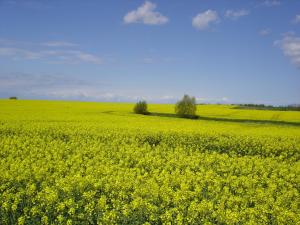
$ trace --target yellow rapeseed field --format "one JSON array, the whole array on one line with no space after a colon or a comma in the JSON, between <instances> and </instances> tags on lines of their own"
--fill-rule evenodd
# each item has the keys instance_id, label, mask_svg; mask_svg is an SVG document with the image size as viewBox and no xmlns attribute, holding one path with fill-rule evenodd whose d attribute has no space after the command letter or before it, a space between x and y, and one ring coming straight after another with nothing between
<instances>
[{"instance_id":1,"label":"yellow rapeseed field","mask_svg":"<svg viewBox=\"0 0 300 225\"><path fill-rule=\"evenodd\" d=\"M55 101L0 100L0 224L298 224L300 219L300 112L240 109L227 105L199 105L197 111L200 119L194 120L174 117L174 105L149 104L150 115L137 115L132 112L133 104L121 103L99 103Z\"/></svg>"}]
</instances>

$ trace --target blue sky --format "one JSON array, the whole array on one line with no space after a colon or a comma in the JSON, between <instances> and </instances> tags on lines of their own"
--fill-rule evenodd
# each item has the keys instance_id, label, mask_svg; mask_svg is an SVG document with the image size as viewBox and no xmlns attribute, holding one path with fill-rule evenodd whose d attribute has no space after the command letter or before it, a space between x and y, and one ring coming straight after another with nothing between
<instances>
[{"instance_id":1,"label":"blue sky","mask_svg":"<svg viewBox=\"0 0 300 225\"><path fill-rule=\"evenodd\" d=\"M131 0L88 0L0 0L0 98L15 96L25 99L63 99L93 101L128 101L133 102L143 98L151 102L174 102L185 93L195 96L199 102L224 103L244 103L287 104L300 103L300 1L296 0L285 1L281 0L231 0L225 1L209 0L153 0L149 1Z\"/></svg>"}]
</instances>

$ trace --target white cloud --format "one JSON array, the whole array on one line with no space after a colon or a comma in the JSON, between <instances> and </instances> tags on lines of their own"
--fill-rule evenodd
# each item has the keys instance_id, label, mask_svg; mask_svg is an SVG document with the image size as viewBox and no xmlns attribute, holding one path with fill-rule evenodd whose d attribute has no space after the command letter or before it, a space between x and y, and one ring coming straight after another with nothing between
<instances>
[{"instance_id":1,"label":"white cloud","mask_svg":"<svg viewBox=\"0 0 300 225\"><path fill-rule=\"evenodd\" d=\"M196 97L196 101L199 103L224 103L224 104L229 102L231 100L227 97L213 98L200 97Z\"/></svg>"},{"instance_id":2,"label":"white cloud","mask_svg":"<svg viewBox=\"0 0 300 225\"><path fill-rule=\"evenodd\" d=\"M86 63L97 64L102 64L103 62L102 58L92 54L85 52L77 50L62 50L58 49L52 50L45 49L39 50L34 49L34 50L16 46L16 47L7 46L1 47L0 45L0 56L9 58L15 60L41 60L49 63L70 64Z\"/></svg>"},{"instance_id":3,"label":"white cloud","mask_svg":"<svg viewBox=\"0 0 300 225\"><path fill-rule=\"evenodd\" d=\"M222 97L222 101L226 102L230 100L229 99L228 97Z\"/></svg>"},{"instance_id":4,"label":"white cloud","mask_svg":"<svg viewBox=\"0 0 300 225\"><path fill-rule=\"evenodd\" d=\"M152 58L148 57L144 58L142 60L143 63L148 64L152 64L156 61Z\"/></svg>"},{"instance_id":5,"label":"white cloud","mask_svg":"<svg viewBox=\"0 0 300 225\"><path fill-rule=\"evenodd\" d=\"M97 56L87 53L86 53L79 51L75 51L75 55L73 56L75 56L80 60L78 61L84 62L96 64L102 64L103 60Z\"/></svg>"},{"instance_id":6,"label":"white cloud","mask_svg":"<svg viewBox=\"0 0 300 225\"><path fill-rule=\"evenodd\" d=\"M264 36L266 36L270 34L271 33L271 29L267 28L265 29L263 29L259 31L259 35Z\"/></svg>"},{"instance_id":7,"label":"white cloud","mask_svg":"<svg viewBox=\"0 0 300 225\"><path fill-rule=\"evenodd\" d=\"M19 7L31 9L35 10L46 9L50 8L49 1L33 0L2 0L0 1L0 5L2 4L6 6L15 7Z\"/></svg>"},{"instance_id":8,"label":"white cloud","mask_svg":"<svg viewBox=\"0 0 300 225\"><path fill-rule=\"evenodd\" d=\"M296 15L295 20L294 18L295 23L300 23L300 14L298 15Z\"/></svg>"},{"instance_id":9,"label":"white cloud","mask_svg":"<svg viewBox=\"0 0 300 225\"><path fill-rule=\"evenodd\" d=\"M78 78L78 76L62 75L39 74L13 72L11 73L0 73L0 98L6 98L10 96L16 96L22 99L66 99L70 100L93 101L127 102L134 102L140 99L145 99L159 102L162 101L159 97L143 97L140 91L132 90L123 90L119 88L115 89L112 88L110 83L103 82L99 80L92 79Z\"/></svg>"},{"instance_id":10,"label":"white cloud","mask_svg":"<svg viewBox=\"0 0 300 225\"><path fill-rule=\"evenodd\" d=\"M284 55L288 57L299 69L300 67L300 37L299 37L292 35L286 35L282 40L278 41L275 42L275 45L279 45L283 51Z\"/></svg>"},{"instance_id":11,"label":"white cloud","mask_svg":"<svg viewBox=\"0 0 300 225\"><path fill-rule=\"evenodd\" d=\"M76 75L57 74L23 73L18 72L2 73L0 71L0 98L6 98L10 96L16 96L22 99L66 99L70 100L93 101L127 102L135 102L142 99L150 102L163 103L175 103L182 97L168 91L164 92L151 91L146 94L147 90L129 89L123 89L105 81L100 78L97 79L93 78L84 77ZM201 102L216 103L228 102L230 100L226 97L222 97L218 98L197 98L197 101Z\"/></svg>"},{"instance_id":12,"label":"white cloud","mask_svg":"<svg viewBox=\"0 0 300 225\"><path fill-rule=\"evenodd\" d=\"M207 11L200 13L195 16L192 21L192 25L197 29L202 30L209 28L210 24L215 23L217 23L219 21L217 12L212 10L207 10Z\"/></svg>"},{"instance_id":13,"label":"white cloud","mask_svg":"<svg viewBox=\"0 0 300 225\"><path fill-rule=\"evenodd\" d=\"M282 3L278 0L266 0L264 1L263 1L262 5L269 7L276 6L282 5L280 4Z\"/></svg>"},{"instance_id":14,"label":"white cloud","mask_svg":"<svg viewBox=\"0 0 300 225\"><path fill-rule=\"evenodd\" d=\"M0 47L0 56L5 56L10 57L15 60L20 59L26 59L28 60L39 59L43 56L38 52L36 52L24 49L8 47Z\"/></svg>"},{"instance_id":15,"label":"white cloud","mask_svg":"<svg viewBox=\"0 0 300 225\"><path fill-rule=\"evenodd\" d=\"M104 90L104 84L94 80L92 81L82 80L72 76L58 75L37 74L25 73L9 73L7 74L0 74L0 96L18 96L22 98L35 98L58 99L91 100L103 100L114 99L115 95L110 94Z\"/></svg>"},{"instance_id":16,"label":"white cloud","mask_svg":"<svg viewBox=\"0 0 300 225\"><path fill-rule=\"evenodd\" d=\"M63 63L72 64L85 63L98 64L102 64L103 62L102 58L99 57L95 55L80 51L76 50L56 50L52 51L47 50L49 51L44 51L40 52L47 58L48 62L53 63Z\"/></svg>"},{"instance_id":17,"label":"white cloud","mask_svg":"<svg viewBox=\"0 0 300 225\"><path fill-rule=\"evenodd\" d=\"M40 89L44 89L58 87L70 87L74 88L76 86L85 86L88 84L82 80L78 80L74 78L55 75L46 75L26 73L14 73L2 74L1 72L0 77L0 87L3 91L3 89L11 90L11 89L23 91L25 90Z\"/></svg>"},{"instance_id":18,"label":"white cloud","mask_svg":"<svg viewBox=\"0 0 300 225\"><path fill-rule=\"evenodd\" d=\"M48 41L50 42L42 43L42 45L49 47L71 47L78 46L78 45L73 43L62 41Z\"/></svg>"},{"instance_id":19,"label":"white cloud","mask_svg":"<svg viewBox=\"0 0 300 225\"><path fill-rule=\"evenodd\" d=\"M163 63L173 63L177 61L177 59L173 57L169 57L153 56L147 56L139 60L139 62L146 64Z\"/></svg>"},{"instance_id":20,"label":"white cloud","mask_svg":"<svg viewBox=\"0 0 300 225\"><path fill-rule=\"evenodd\" d=\"M153 3L149 1L146 1L142 6L138 7L139 8L128 13L124 16L123 20L126 24L135 23L142 23L150 25L161 25L166 23L170 20L167 17L158 12L154 11L156 9L156 5Z\"/></svg>"},{"instance_id":21,"label":"white cloud","mask_svg":"<svg viewBox=\"0 0 300 225\"><path fill-rule=\"evenodd\" d=\"M250 11L243 9L239 9L241 10L227 10L225 13L225 17L235 20L241 17L246 16L250 14Z\"/></svg>"}]
</instances>

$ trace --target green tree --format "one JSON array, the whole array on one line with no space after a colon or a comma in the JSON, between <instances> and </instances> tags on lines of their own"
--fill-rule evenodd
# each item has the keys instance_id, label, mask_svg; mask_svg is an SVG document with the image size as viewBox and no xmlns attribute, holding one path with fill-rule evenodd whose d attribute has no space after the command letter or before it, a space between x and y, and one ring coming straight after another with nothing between
<instances>
[{"instance_id":1,"label":"green tree","mask_svg":"<svg viewBox=\"0 0 300 225\"><path fill-rule=\"evenodd\" d=\"M136 103L134 107L134 112L137 114L145 114L143 115L149 114L148 110L146 109L148 108L147 103L146 101L140 101Z\"/></svg>"},{"instance_id":2,"label":"green tree","mask_svg":"<svg viewBox=\"0 0 300 225\"><path fill-rule=\"evenodd\" d=\"M196 113L196 109L197 109L196 105L196 101L195 97L191 97L188 95L184 95L182 99L176 103L175 109L175 113L181 117L190 118L197 118Z\"/></svg>"}]
</instances>

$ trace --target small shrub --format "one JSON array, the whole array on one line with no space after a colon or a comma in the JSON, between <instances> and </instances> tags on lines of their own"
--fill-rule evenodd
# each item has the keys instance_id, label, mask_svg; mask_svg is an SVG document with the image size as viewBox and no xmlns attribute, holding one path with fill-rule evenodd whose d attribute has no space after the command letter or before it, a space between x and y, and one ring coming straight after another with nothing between
<instances>
[{"instance_id":1,"label":"small shrub","mask_svg":"<svg viewBox=\"0 0 300 225\"><path fill-rule=\"evenodd\" d=\"M178 116L186 118L197 118L196 113L196 109L197 109L196 105L196 101L195 97L191 97L188 95L184 95L182 99L176 103L175 110L175 112Z\"/></svg>"},{"instance_id":2,"label":"small shrub","mask_svg":"<svg viewBox=\"0 0 300 225\"><path fill-rule=\"evenodd\" d=\"M147 105L146 101L139 101L139 103L138 101L134 107L134 112L137 114L145 114L143 115L149 114L148 110L147 109Z\"/></svg>"},{"instance_id":3,"label":"small shrub","mask_svg":"<svg viewBox=\"0 0 300 225\"><path fill-rule=\"evenodd\" d=\"M15 96L13 96L8 98L11 100L17 100L17 97Z\"/></svg>"}]
</instances>

